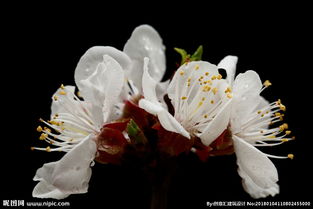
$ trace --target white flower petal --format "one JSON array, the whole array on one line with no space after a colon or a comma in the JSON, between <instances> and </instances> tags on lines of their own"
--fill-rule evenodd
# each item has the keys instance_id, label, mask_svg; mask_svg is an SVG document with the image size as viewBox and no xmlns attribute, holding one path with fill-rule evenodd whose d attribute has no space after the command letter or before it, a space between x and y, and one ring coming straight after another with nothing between
<instances>
[{"instance_id":1,"label":"white flower petal","mask_svg":"<svg viewBox=\"0 0 313 209\"><path fill-rule=\"evenodd\" d=\"M103 62L103 57L104 55L108 55L117 61L124 70L127 71L130 69L132 64L130 58L124 53L112 47L106 46L107 47L99 46L89 48L85 53L80 59L75 70L75 74L74 76L76 84L81 91L81 85L80 81L86 79L92 75L97 68L99 63Z\"/></svg>"},{"instance_id":2,"label":"white flower petal","mask_svg":"<svg viewBox=\"0 0 313 209\"><path fill-rule=\"evenodd\" d=\"M238 97L241 101L244 101L246 99L260 94L260 91L263 85L258 74L255 71L249 70L244 73L239 73L241 74L237 75L233 85L233 89L234 97Z\"/></svg>"},{"instance_id":3,"label":"white flower petal","mask_svg":"<svg viewBox=\"0 0 313 209\"><path fill-rule=\"evenodd\" d=\"M236 71L236 66L238 59L238 57L236 56L227 56L221 60L218 65L218 69L219 68L225 69L227 74L227 78L226 79L229 84L232 85L232 83L233 83Z\"/></svg>"},{"instance_id":4,"label":"white flower petal","mask_svg":"<svg viewBox=\"0 0 313 209\"><path fill-rule=\"evenodd\" d=\"M246 118L242 117L243 118L238 118L238 114L235 118L238 121L240 121L236 124L240 125L249 121L246 120L248 120L252 117L256 117L255 116L258 112L264 108L269 107L269 102L261 96L257 96L259 97L256 97L254 103L250 105L255 108L254 109ZM265 121L271 118L272 116L272 114L268 113L270 114L264 114L263 118L262 116L262 121ZM257 128L266 129L269 127L269 123L265 123L261 126L257 126L259 127ZM250 123L250 127L253 127L254 124L259 124L260 122L260 120L255 120L255 122ZM235 129L240 131L242 131L239 129ZM245 130L248 131L249 129Z\"/></svg>"},{"instance_id":5,"label":"white flower petal","mask_svg":"<svg viewBox=\"0 0 313 209\"><path fill-rule=\"evenodd\" d=\"M156 94L156 89L157 83L149 74L148 69L148 65L149 59L145 57L144 64L144 72L142 80L143 91L145 99L141 99L139 102L139 107L143 109L153 115L157 116L163 128L169 131L175 132L180 134L188 138L190 138L189 134L181 125L163 106L158 100Z\"/></svg>"},{"instance_id":6,"label":"white flower petal","mask_svg":"<svg viewBox=\"0 0 313 209\"><path fill-rule=\"evenodd\" d=\"M139 107L143 109L147 112L156 116L157 116L157 115L161 110L162 112L164 108L158 103L157 104L149 101L145 99L141 99L139 102Z\"/></svg>"},{"instance_id":7,"label":"white flower petal","mask_svg":"<svg viewBox=\"0 0 313 209\"><path fill-rule=\"evenodd\" d=\"M156 103L158 103L159 102L156 95L156 89L157 83L150 75L148 71L149 58L145 57L144 60L144 70L142 80L143 94L145 98L146 99L151 102Z\"/></svg>"},{"instance_id":8,"label":"white flower petal","mask_svg":"<svg viewBox=\"0 0 313 209\"><path fill-rule=\"evenodd\" d=\"M33 197L42 198L48 198L59 199L63 199L69 196L71 194L67 194L62 192L57 188L52 185L44 180L43 180L39 182L35 187L32 194Z\"/></svg>"},{"instance_id":9,"label":"white flower petal","mask_svg":"<svg viewBox=\"0 0 313 209\"><path fill-rule=\"evenodd\" d=\"M178 121L166 110L164 108L163 111L158 112L157 116L163 128L169 131L174 132L180 134L189 139L190 139L190 135Z\"/></svg>"},{"instance_id":10,"label":"white flower petal","mask_svg":"<svg viewBox=\"0 0 313 209\"><path fill-rule=\"evenodd\" d=\"M169 131L171 131L182 135L190 139L190 135L173 116L165 109L160 105L162 104L156 104L149 101L145 99L141 99L139 102L139 107L143 109L149 113L154 115L157 116L163 128Z\"/></svg>"},{"instance_id":11,"label":"white flower petal","mask_svg":"<svg viewBox=\"0 0 313 209\"><path fill-rule=\"evenodd\" d=\"M211 144L227 127L229 124L230 116L232 105L232 100L229 100L228 102L223 105L219 111L211 122L209 122L207 126L199 136L199 139L200 137L202 143L207 146Z\"/></svg>"},{"instance_id":12,"label":"white flower petal","mask_svg":"<svg viewBox=\"0 0 313 209\"><path fill-rule=\"evenodd\" d=\"M259 104L255 107L254 111L257 111L262 109L268 106L269 104L269 103L264 97L260 96L259 95L258 101L255 103Z\"/></svg>"},{"instance_id":13,"label":"white flower petal","mask_svg":"<svg viewBox=\"0 0 313 209\"><path fill-rule=\"evenodd\" d=\"M123 51L132 59L133 65L131 70L127 72L126 76L135 83L139 90L141 90L141 86L143 65L143 61L144 57L148 57L150 59L149 66L149 72L152 78L157 81L161 80L165 72L165 48L162 42L161 38L155 29L148 25L141 25L134 30L130 38L126 43Z\"/></svg>"},{"instance_id":14,"label":"white flower petal","mask_svg":"<svg viewBox=\"0 0 313 209\"><path fill-rule=\"evenodd\" d=\"M97 69L89 77L84 80L80 80L81 91L83 95L85 100L90 102L95 105L100 106L105 114L104 117L104 121L106 121L112 112L111 110L113 105L114 105L121 100L120 96L124 85L124 72L122 68L117 61L107 55L103 55L103 62L99 63Z\"/></svg>"},{"instance_id":15,"label":"white flower petal","mask_svg":"<svg viewBox=\"0 0 313 209\"><path fill-rule=\"evenodd\" d=\"M59 89L53 94L52 98L51 111L51 118L57 113L66 113L69 111L67 110L66 110L62 104L62 103L59 102L59 98L64 96L66 95L60 95L60 93L61 89ZM69 92L71 92L73 95L75 91L75 86L66 85L68 86L64 86L64 91ZM70 98L74 100L72 101L75 102L73 97Z\"/></svg>"},{"instance_id":16,"label":"white flower petal","mask_svg":"<svg viewBox=\"0 0 313 209\"><path fill-rule=\"evenodd\" d=\"M167 81L157 83L156 90L156 95L158 100L162 105L164 108L168 110L167 104L166 103L164 99L164 98L167 93L167 89L169 85L170 81L171 80L167 80Z\"/></svg>"},{"instance_id":17,"label":"white flower petal","mask_svg":"<svg viewBox=\"0 0 313 209\"><path fill-rule=\"evenodd\" d=\"M266 197L269 195L273 196L279 193L279 187L277 183L278 179L278 176L276 168L272 162L268 158L265 154L260 151L250 144L244 141L243 139L233 135L233 139L235 152L237 157L238 171L239 174L243 180L243 187L247 193L249 193L253 198L257 198Z\"/></svg>"},{"instance_id":18,"label":"white flower petal","mask_svg":"<svg viewBox=\"0 0 313 209\"><path fill-rule=\"evenodd\" d=\"M262 85L259 75L254 71L249 70L244 73L242 73L237 76L233 85L233 100L232 119L232 130L234 133L238 133L243 124L248 120L251 115L255 110L259 104L260 100L260 92Z\"/></svg>"},{"instance_id":19,"label":"white flower petal","mask_svg":"<svg viewBox=\"0 0 313 209\"><path fill-rule=\"evenodd\" d=\"M180 111L180 105L182 101L181 98L189 95L187 99L188 103L190 104L194 98L197 93L202 90L203 86L200 86L198 79L202 76L207 80L213 75L217 75L218 73L217 66L212 64L208 62L200 61L193 61L195 62L186 63L179 67L169 85L167 92L173 106L175 110L175 114ZM205 73L208 73L208 77L205 77Z\"/></svg>"},{"instance_id":20,"label":"white flower petal","mask_svg":"<svg viewBox=\"0 0 313 209\"><path fill-rule=\"evenodd\" d=\"M89 135L69 152L64 155L62 159L56 162L49 163L38 169L34 178L35 181L40 181L34 189L33 192L33 197L44 198L52 198L59 199L64 198L71 194L80 193L86 193L88 188L88 184L91 176L91 170L90 165L93 160L95 156L96 150L96 145L94 141L94 135Z\"/></svg>"}]
</instances>

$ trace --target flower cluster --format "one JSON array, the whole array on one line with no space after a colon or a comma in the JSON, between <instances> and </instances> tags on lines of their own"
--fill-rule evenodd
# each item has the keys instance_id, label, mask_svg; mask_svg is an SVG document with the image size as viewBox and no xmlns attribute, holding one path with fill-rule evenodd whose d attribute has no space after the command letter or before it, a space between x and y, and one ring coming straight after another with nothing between
<instances>
[{"instance_id":1,"label":"flower cluster","mask_svg":"<svg viewBox=\"0 0 313 209\"><path fill-rule=\"evenodd\" d=\"M292 154L285 156L276 156L263 153L255 147L276 146L293 139L287 124L282 122L286 108L280 100L270 103L261 96L261 92L271 84L268 80L262 83L257 73L250 70L235 76L237 57L228 55L217 65L201 60L202 46L191 56L181 49L176 49L182 56L182 63L169 81L161 82L166 69L165 58L165 48L159 35L151 26L143 25L136 28L122 50L107 46L98 46L90 48L79 60L74 74L76 86L61 85L52 97L51 114L50 120L39 119L44 125L38 126L37 131L42 133L39 138L50 144L46 148L32 147L32 150L61 151L67 153L58 161L45 164L37 170L34 180L39 182L33 190L33 197L62 199L72 194L87 192L94 162L102 163L121 164L138 162L143 166L157 166L157 160L173 158L183 153L195 153L201 160L206 161L208 157L235 153L237 158L238 172L241 177L244 190L254 198L260 198L279 193L277 170L269 158L293 158ZM219 69L226 70L226 77L221 76Z\"/></svg>"}]
</instances>

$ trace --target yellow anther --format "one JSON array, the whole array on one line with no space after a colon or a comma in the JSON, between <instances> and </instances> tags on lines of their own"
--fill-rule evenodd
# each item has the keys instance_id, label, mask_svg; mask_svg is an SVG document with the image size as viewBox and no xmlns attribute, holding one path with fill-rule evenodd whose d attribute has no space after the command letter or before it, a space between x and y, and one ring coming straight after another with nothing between
<instances>
[{"instance_id":1,"label":"yellow anther","mask_svg":"<svg viewBox=\"0 0 313 209\"><path fill-rule=\"evenodd\" d=\"M203 105L203 102L201 100L198 104L198 108L199 107Z\"/></svg>"},{"instance_id":2,"label":"yellow anther","mask_svg":"<svg viewBox=\"0 0 313 209\"><path fill-rule=\"evenodd\" d=\"M265 132L262 130L259 132L263 134Z\"/></svg>"},{"instance_id":3,"label":"yellow anther","mask_svg":"<svg viewBox=\"0 0 313 209\"><path fill-rule=\"evenodd\" d=\"M266 111L266 114L270 113L268 112L270 111Z\"/></svg>"},{"instance_id":4,"label":"yellow anther","mask_svg":"<svg viewBox=\"0 0 313 209\"><path fill-rule=\"evenodd\" d=\"M287 157L291 159L294 159L294 155L292 154L288 154L288 156Z\"/></svg>"},{"instance_id":5,"label":"yellow anther","mask_svg":"<svg viewBox=\"0 0 313 209\"><path fill-rule=\"evenodd\" d=\"M273 84L268 80L267 80L262 84L266 87L271 86Z\"/></svg>"},{"instance_id":6,"label":"yellow anther","mask_svg":"<svg viewBox=\"0 0 313 209\"><path fill-rule=\"evenodd\" d=\"M260 109L257 113L257 114L261 114L261 113Z\"/></svg>"},{"instance_id":7,"label":"yellow anther","mask_svg":"<svg viewBox=\"0 0 313 209\"><path fill-rule=\"evenodd\" d=\"M60 126L61 124L60 122L54 121L52 119L51 121L48 121L48 123L52 124L52 125ZM63 124L63 123L62 124Z\"/></svg>"},{"instance_id":8,"label":"yellow anther","mask_svg":"<svg viewBox=\"0 0 313 209\"><path fill-rule=\"evenodd\" d=\"M266 138L268 138L273 139L277 137L275 135L271 135Z\"/></svg>"},{"instance_id":9,"label":"yellow anther","mask_svg":"<svg viewBox=\"0 0 313 209\"><path fill-rule=\"evenodd\" d=\"M264 117L264 114L261 114L261 117Z\"/></svg>"},{"instance_id":10,"label":"yellow anther","mask_svg":"<svg viewBox=\"0 0 313 209\"><path fill-rule=\"evenodd\" d=\"M199 65L197 65L199 64L195 65L195 70L198 70L199 69Z\"/></svg>"},{"instance_id":11,"label":"yellow anther","mask_svg":"<svg viewBox=\"0 0 313 209\"><path fill-rule=\"evenodd\" d=\"M78 97L82 97L81 94L80 90L79 92L78 90L77 95Z\"/></svg>"},{"instance_id":12,"label":"yellow anther","mask_svg":"<svg viewBox=\"0 0 313 209\"><path fill-rule=\"evenodd\" d=\"M186 100L188 98L186 96L182 96L181 98L182 100Z\"/></svg>"},{"instance_id":13,"label":"yellow anther","mask_svg":"<svg viewBox=\"0 0 313 209\"><path fill-rule=\"evenodd\" d=\"M190 82L191 80L190 76L187 81Z\"/></svg>"},{"instance_id":14,"label":"yellow anther","mask_svg":"<svg viewBox=\"0 0 313 209\"><path fill-rule=\"evenodd\" d=\"M215 80L217 77L218 76L214 75L211 77L211 80Z\"/></svg>"},{"instance_id":15,"label":"yellow anther","mask_svg":"<svg viewBox=\"0 0 313 209\"><path fill-rule=\"evenodd\" d=\"M30 148L32 152L35 148L36 147L30 147Z\"/></svg>"},{"instance_id":16,"label":"yellow anther","mask_svg":"<svg viewBox=\"0 0 313 209\"><path fill-rule=\"evenodd\" d=\"M209 72L205 72L205 76L208 76L209 74Z\"/></svg>"},{"instance_id":17,"label":"yellow anther","mask_svg":"<svg viewBox=\"0 0 313 209\"><path fill-rule=\"evenodd\" d=\"M60 115L57 114L56 113L53 117L53 119L55 119Z\"/></svg>"},{"instance_id":18,"label":"yellow anther","mask_svg":"<svg viewBox=\"0 0 313 209\"><path fill-rule=\"evenodd\" d=\"M277 112L276 111L275 116L277 116L278 117L282 115L281 113Z\"/></svg>"},{"instance_id":19,"label":"yellow anther","mask_svg":"<svg viewBox=\"0 0 313 209\"><path fill-rule=\"evenodd\" d=\"M225 93L231 93L232 91L233 90L229 87L227 87L227 90L226 88Z\"/></svg>"},{"instance_id":20,"label":"yellow anther","mask_svg":"<svg viewBox=\"0 0 313 209\"><path fill-rule=\"evenodd\" d=\"M60 93L58 94L62 95L66 95L66 92L62 90L58 92Z\"/></svg>"},{"instance_id":21,"label":"yellow anther","mask_svg":"<svg viewBox=\"0 0 313 209\"><path fill-rule=\"evenodd\" d=\"M204 97L203 96L201 100L204 101L205 101L206 98Z\"/></svg>"},{"instance_id":22,"label":"yellow anther","mask_svg":"<svg viewBox=\"0 0 313 209\"><path fill-rule=\"evenodd\" d=\"M220 74L218 74L216 78L219 80L223 79L222 78L222 75Z\"/></svg>"},{"instance_id":23,"label":"yellow anther","mask_svg":"<svg viewBox=\"0 0 313 209\"><path fill-rule=\"evenodd\" d=\"M213 104L214 104L214 100L211 100L210 103Z\"/></svg>"},{"instance_id":24,"label":"yellow anther","mask_svg":"<svg viewBox=\"0 0 313 209\"><path fill-rule=\"evenodd\" d=\"M200 82L199 85L202 85L204 83Z\"/></svg>"},{"instance_id":25,"label":"yellow anther","mask_svg":"<svg viewBox=\"0 0 313 209\"><path fill-rule=\"evenodd\" d=\"M58 100L58 96L55 95L53 98L56 102Z\"/></svg>"},{"instance_id":26,"label":"yellow anther","mask_svg":"<svg viewBox=\"0 0 313 209\"><path fill-rule=\"evenodd\" d=\"M205 113L204 118L207 118L209 116L206 114Z\"/></svg>"},{"instance_id":27,"label":"yellow anther","mask_svg":"<svg viewBox=\"0 0 313 209\"><path fill-rule=\"evenodd\" d=\"M190 86L190 82L188 82L187 84L188 88Z\"/></svg>"},{"instance_id":28,"label":"yellow anther","mask_svg":"<svg viewBox=\"0 0 313 209\"><path fill-rule=\"evenodd\" d=\"M234 96L230 93L227 93L227 98L229 98L229 99L233 97Z\"/></svg>"},{"instance_id":29,"label":"yellow anther","mask_svg":"<svg viewBox=\"0 0 313 209\"><path fill-rule=\"evenodd\" d=\"M39 138L41 140L45 140L48 136L48 134L44 133L42 133Z\"/></svg>"},{"instance_id":30,"label":"yellow anther","mask_svg":"<svg viewBox=\"0 0 313 209\"><path fill-rule=\"evenodd\" d=\"M281 125L280 124L279 129L281 131L285 131L283 130L288 129L288 125L289 124L285 123Z\"/></svg>"},{"instance_id":31,"label":"yellow anther","mask_svg":"<svg viewBox=\"0 0 313 209\"><path fill-rule=\"evenodd\" d=\"M280 141L284 142L288 142L289 140L284 138Z\"/></svg>"},{"instance_id":32,"label":"yellow anther","mask_svg":"<svg viewBox=\"0 0 313 209\"><path fill-rule=\"evenodd\" d=\"M50 129L46 127L44 127L44 130L47 132L51 133L51 129Z\"/></svg>"},{"instance_id":33,"label":"yellow anther","mask_svg":"<svg viewBox=\"0 0 313 209\"><path fill-rule=\"evenodd\" d=\"M288 129L288 125L289 124L285 123L282 125L286 128L284 129Z\"/></svg>"},{"instance_id":34,"label":"yellow anther","mask_svg":"<svg viewBox=\"0 0 313 209\"><path fill-rule=\"evenodd\" d=\"M286 130L285 133L286 135L290 135L291 133L291 131L290 130Z\"/></svg>"},{"instance_id":35,"label":"yellow anther","mask_svg":"<svg viewBox=\"0 0 313 209\"><path fill-rule=\"evenodd\" d=\"M39 132L41 132L43 130L41 126L38 126L36 130Z\"/></svg>"},{"instance_id":36,"label":"yellow anther","mask_svg":"<svg viewBox=\"0 0 313 209\"><path fill-rule=\"evenodd\" d=\"M216 87L212 89L213 94L215 95L217 93L218 89Z\"/></svg>"},{"instance_id":37,"label":"yellow anther","mask_svg":"<svg viewBox=\"0 0 313 209\"><path fill-rule=\"evenodd\" d=\"M65 89L64 85L62 83L60 87L61 89Z\"/></svg>"},{"instance_id":38,"label":"yellow anther","mask_svg":"<svg viewBox=\"0 0 313 209\"><path fill-rule=\"evenodd\" d=\"M286 111L286 106L282 104L280 104L279 108L281 109L279 110Z\"/></svg>"},{"instance_id":39,"label":"yellow anther","mask_svg":"<svg viewBox=\"0 0 313 209\"><path fill-rule=\"evenodd\" d=\"M293 141L294 140L297 138L294 136L291 137Z\"/></svg>"},{"instance_id":40,"label":"yellow anther","mask_svg":"<svg viewBox=\"0 0 313 209\"><path fill-rule=\"evenodd\" d=\"M180 71L180 75L183 76L184 75L184 71Z\"/></svg>"},{"instance_id":41,"label":"yellow anther","mask_svg":"<svg viewBox=\"0 0 313 209\"><path fill-rule=\"evenodd\" d=\"M211 85L212 85L212 81L211 80L207 80L207 83Z\"/></svg>"},{"instance_id":42,"label":"yellow anther","mask_svg":"<svg viewBox=\"0 0 313 209\"><path fill-rule=\"evenodd\" d=\"M51 152L51 150L50 146L47 146L46 149L47 152Z\"/></svg>"},{"instance_id":43,"label":"yellow anther","mask_svg":"<svg viewBox=\"0 0 313 209\"><path fill-rule=\"evenodd\" d=\"M211 87L208 85L204 85L202 90L203 92L207 92L211 90Z\"/></svg>"},{"instance_id":44,"label":"yellow anther","mask_svg":"<svg viewBox=\"0 0 313 209\"><path fill-rule=\"evenodd\" d=\"M282 103L281 104L281 99L278 99L276 103L277 105L281 105Z\"/></svg>"}]
</instances>

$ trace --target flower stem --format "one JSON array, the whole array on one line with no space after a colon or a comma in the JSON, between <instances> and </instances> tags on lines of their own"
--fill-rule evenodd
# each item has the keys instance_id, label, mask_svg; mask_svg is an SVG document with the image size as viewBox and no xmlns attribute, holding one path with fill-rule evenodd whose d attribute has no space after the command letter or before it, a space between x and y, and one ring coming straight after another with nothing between
<instances>
[{"instance_id":1,"label":"flower stem","mask_svg":"<svg viewBox=\"0 0 313 209\"><path fill-rule=\"evenodd\" d=\"M166 209L167 207L167 201L168 189L168 185L162 184L158 185L160 186L156 186L153 188L151 201L151 205L150 209Z\"/></svg>"},{"instance_id":2,"label":"flower stem","mask_svg":"<svg viewBox=\"0 0 313 209\"><path fill-rule=\"evenodd\" d=\"M169 159L159 162L159 163L156 169L156 173L155 173L153 182L152 187L152 191L151 204L150 209L166 209L167 207L168 194L171 181L172 177L175 172L176 168L176 159L171 158L173 159Z\"/></svg>"}]
</instances>

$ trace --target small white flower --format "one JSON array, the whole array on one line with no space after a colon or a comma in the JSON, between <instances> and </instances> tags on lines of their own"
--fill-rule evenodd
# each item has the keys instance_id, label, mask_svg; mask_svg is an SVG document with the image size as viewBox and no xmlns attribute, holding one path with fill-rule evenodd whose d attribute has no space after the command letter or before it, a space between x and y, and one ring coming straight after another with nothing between
<instances>
[{"instance_id":1,"label":"small white flower","mask_svg":"<svg viewBox=\"0 0 313 209\"><path fill-rule=\"evenodd\" d=\"M141 89L143 58L150 57L153 61L150 65L150 72L158 82L160 81L165 71L165 62L164 47L161 39L156 31L151 27L147 25L142 25L135 29L131 37L126 44L123 52L111 47L92 47L83 55L78 64L75 71L75 82L80 92L80 96L83 100L76 96L74 86L61 86L53 96L51 120L49 121L40 120L48 126L44 128L40 126L36 129L42 133L40 139L52 144L46 148L34 147L31 149L51 151L61 151L66 152L62 159L56 162L48 163L38 169L34 178L35 181L40 181L35 187L33 191L33 196L40 198L53 198L60 199L65 198L71 194L87 192L89 180L91 176L91 167L97 151L97 138L104 124L118 119L121 115L124 101L140 93ZM164 91L160 91L161 97Z\"/></svg>"},{"instance_id":2,"label":"small white flower","mask_svg":"<svg viewBox=\"0 0 313 209\"><path fill-rule=\"evenodd\" d=\"M233 88L228 90L233 92L232 110L230 120L230 125L229 129L232 135L234 145L234 149L237 157L238 172L243 180L243 189L254 198L258 198L265 197L269 195L273 196L279 192L279 187L277 183L278 179L277 171L274 165L267 157L282 158L293 158L291 154L285 157L276 156L265 154L254 147L273 146L281 144L292 139L285 136L290 134L286 123L278 127L273 128L268 126L282 120L283 114L278 111L285 111L285 107L280 101L269 103L259 94L272 83L266 81L263 86L257 73L251 70L238 75L234 81L237 59L237 57L231 56L227 56L218 64L219 68L224 68L227 73L227 80Z\"/></svg>"},{"instance_id":3,"label":"small white flower","mask_svg":"<svg viewBox=\"0 0 313 209\"><path fill-rule=\"evenodd\" d=\"M77 66L75 73L75 80L79 88L83 85L79 81L83 80L90 76L96 69L98 65L102 60L103 55L108 55L115 59L121 66L125 73L125 83L124 87L125 89L122 93L122 98L126 99L142 93L142 87L143 63L144 57L149 57L151 61L149 64L149 72L157 82L161 81L166 69L165 62L165 47L162 42L162 40L157 31L148 25L141 25L134 30L131 36L125 45L123 51L117 49L109 46L96 46L89 49L86 52L81 58ZM164 89L168 83L159 83L160 89ZM163 91L158 91L158 97L161 98ZM85 96L83 91L81 96Z\"/></svg>"},{"instance_id":4,"label":"small white flower","mask_svg":"<svg viewBox=\"0 0 313 209\"><path fill-rule=\"evenodd\" d=\"M91 170L90 166L94 159L97 150L96 139L103 124L112 120L114 110L113 106L119 99L123 86L124 77L123 76L124 72L119 64L111 56L103 55L103 61L98 66L96 71L85 80L81 80L80 90L84 92L88 92L88 96L84 98L84 101L80 100L75 94L73 86L61 86L53 96L51 120L47 122L42 120L49 128L44 128L38 127L37 130L42 132L40 138L51 144L54 148L49 147L45 148L34 148L32 149L51 151L62 151L66 152L62 159L56 162L45 164L42 168L38 169L34 178L35 181L40 181L33 190L33 196L41 198L52 198L61 199L66 197L71 194L87 192L89 180L91 176Z\"/></svg>"},{"instance_id":5,"label":"small white flower","mask_svg":"<svg viewBox=\"0 0 313 209\"><path fill-rule=\"evenodd\" d=\"M203 61L185 62L176 72L168 87L167 92L175 111L174 115L170 114L165 106L158 99L155 91L157 83L149 74L148 69L148 65L149 59L145 58L144 72L142 81L144 98L139 101L139 106L148 112L157 116L164 129L178 133L188 138L195 136L199 137L205 145L208 145L222 133L227 127L229 121L231 94L225 92L228 87L227 83L218 72L217 66Z\"/></svg>"}]
</instances>

